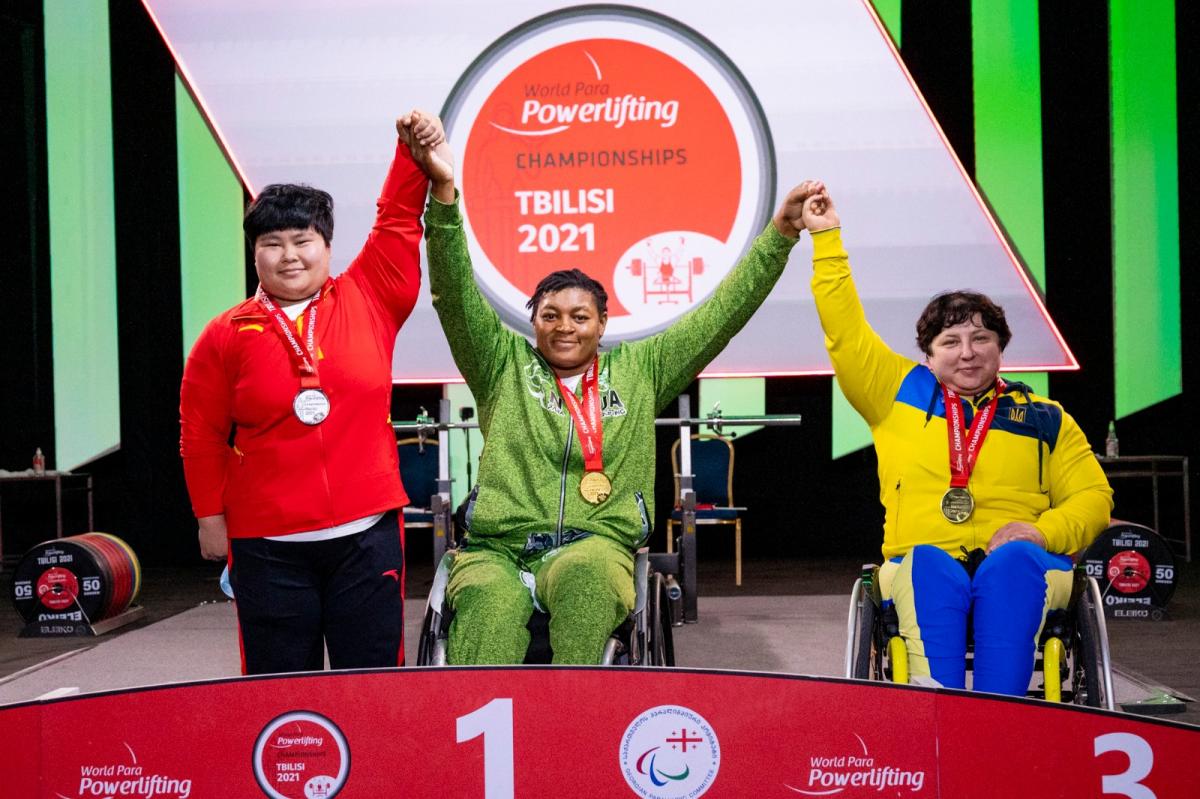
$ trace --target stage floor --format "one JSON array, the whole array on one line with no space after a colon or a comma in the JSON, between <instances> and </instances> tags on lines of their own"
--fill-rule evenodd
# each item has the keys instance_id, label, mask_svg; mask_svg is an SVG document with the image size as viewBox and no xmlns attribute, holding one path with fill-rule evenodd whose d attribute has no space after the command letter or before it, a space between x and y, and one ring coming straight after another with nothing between
<instances>
[{"instance_id":1,"label":"stage floor","mask_svg":"<svg viewBox=\"0 0 1200 799\"><path fill-rule=\"evenodd\" d=\"M169 570L148 573L142 603L151 611L148 621L98 638L52 639L16 639L20 620L13 613L0 636L0 704L26 701L49 695L83 693L165 683L228 677L240 674L234 608L217 591L215 575L204 572ZM707 564L701 577L700 622L674 628L678 666L841 677L849 587L857 568L853 563L772 562L746 564L746 585L738 590L719 562ZM1163 692L1187 698L1200 694L1200 621L1193 563L1172 604L1172 618L1159 622L1109 621L1117 703L1145 702ZM406 606L406 656L412 664L429 576L417 569L408 582L410 598ZM1172 713L1164 718L1200 725L1200 710L1189 700L1184 713ZM790 587L805 593L767 593L769 587ZM808 592L834 590L845 581L846 594Z\"/></svg>"}]
</instances>

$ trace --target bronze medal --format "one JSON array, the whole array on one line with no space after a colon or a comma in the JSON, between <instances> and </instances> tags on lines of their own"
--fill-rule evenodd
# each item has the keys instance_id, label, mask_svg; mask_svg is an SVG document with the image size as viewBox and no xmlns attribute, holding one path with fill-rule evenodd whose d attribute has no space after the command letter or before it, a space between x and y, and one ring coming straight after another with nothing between
<instances>
[{"instance_id":1,"label":"bronze medal","mask_svg":"<svg viewBox=\"0 0 1200 799\"><path fill-rule=\"evenodd\" d=\"M966 522L973 513L975 503L972 495L968 489L959 487L950 487L943 496L941 500L941 511L947 520L954 524L960 524Z\"/></svg>"},{"instance_id":2,"label":"bronze medal","mask_svg":"<svg viewBox=\"0 0 1200 799\"><path fill-rule=\"evenodd\" d=\"M594 505L600 505L608 499L612 492L612 482L602 471L587 471L582 477L579 488L580 493L585 501Z\"/></svg>"}]
</instances>

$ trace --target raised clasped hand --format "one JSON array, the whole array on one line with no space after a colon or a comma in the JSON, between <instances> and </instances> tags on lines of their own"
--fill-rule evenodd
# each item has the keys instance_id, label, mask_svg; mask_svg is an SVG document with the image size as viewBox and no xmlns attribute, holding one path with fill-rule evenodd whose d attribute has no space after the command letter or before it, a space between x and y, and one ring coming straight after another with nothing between
<instances>
[{"instance_id":1,"label":"raised clasped hand","mask_svg":"<svg viewBox=\"0 0 1200 799\"><path fill-rule=\"evenodd\" d=\"M773 219L776 228L780 234L790 238L797 238L800 232L806 228L803 218L803 212L806 201L811 197L826 190L823 182L815 180L807 180L796 186L790 191Z\"/></svg>"},{"instance_id":2,"label":"raised clasped hand","mask_svg":"<svg viewBox=\"0 0 1200 799\"><path fill-rule=\"evenodd\" d=\"M414 159L430 179L434 196L443 202L454 202L454 158L448 143L441 120L437 116L415 109L397 120L396 126L399 137L409 148Z\"/></svg>"}]
</instances>

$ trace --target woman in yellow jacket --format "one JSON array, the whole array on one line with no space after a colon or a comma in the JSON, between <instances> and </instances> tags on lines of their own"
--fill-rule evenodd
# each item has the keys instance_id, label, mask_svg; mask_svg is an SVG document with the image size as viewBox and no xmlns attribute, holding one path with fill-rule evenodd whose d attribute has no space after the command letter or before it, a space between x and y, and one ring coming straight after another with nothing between
<instances>
[{"instance_id":1,"label":"woman in yellow jacket","mask_svg":"<svg viewBox=\"0 0 1200 799\"><path fill-rule=\"evenodd\" d=\"M814 241L812 288L837 380L848 400L870 425L877 454L881 501L886 511L880 581L885 600L895 604L914 677L930 677L946 687L964 688L967 619L974 621L974 689L1023 696L1032 674L1036 644L1047 609L1066 606L1071 587L1072 554L1084 549L1108 523L1113 493L1079 426L1057 403L1031 393L1022 383L1006 383L999 375L1003 352L1011 336L1002 308L983 295L963 290L941 294L931 301L917 322L917 342L926 359L920 364L891 350L869 326L853 282L835 208L824 186L805 203L802 219Z\"/></svg>"}]
</instances>

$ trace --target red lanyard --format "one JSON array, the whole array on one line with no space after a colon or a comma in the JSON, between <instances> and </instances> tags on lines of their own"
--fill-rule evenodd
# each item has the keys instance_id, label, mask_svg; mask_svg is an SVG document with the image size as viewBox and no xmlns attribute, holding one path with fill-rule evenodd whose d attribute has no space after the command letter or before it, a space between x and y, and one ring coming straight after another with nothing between
<instances>
[{"instance_id":1,"label":"red lanyard","mask_svg":"<svg viewBox=\"0 0 1200 799\"><path fill-rule=\"evenodd\" d=\"M603 434L597 373L598 369L598 356L582 376L582 408L579 400L563 383L560 377L555 376L563 399L574 422L581 445L587 472L603 471Z\"/></svg>"},{"instance_id":2,"label":"red lanyard","mask_svg":"<svg viewBox=\"0 0 1200 799\"><path fill-rule=\"evenodd\" d=\"M969 429L965 444L963 438L963 412L958 394L944 384L942 387L947 421L951 478L950 487L966 488L989 429L994 419L1000 396L1005 389L1005 382L997 377L994 397L975 416Z\"/></svg>"},{"instance_id":3,"label":"red lanyard","mask_svg":"<svg viewBox=\"0 0 1200 799\"><path fill-rule=\"evenodd\" d=\"M286 343L289 347L291 360L301 375L301 385L306 388L320 386L316 351L315 334L318 306L319 302L326 293L325 287L319 290L310 302L306 312L304 345L302 346L294 332L292 322L265 292L260 285L254 298L274 320Z\"/></svg>"}]
</instances>

